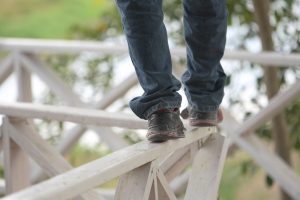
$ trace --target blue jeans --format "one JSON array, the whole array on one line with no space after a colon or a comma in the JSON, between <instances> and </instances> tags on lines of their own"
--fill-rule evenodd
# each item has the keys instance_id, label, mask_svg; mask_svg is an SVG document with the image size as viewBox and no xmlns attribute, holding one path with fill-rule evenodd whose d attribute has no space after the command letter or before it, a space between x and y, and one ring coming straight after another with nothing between
<instances>
[{"instance_id":1,"label":"blue jeans","mask_svg":"<svg viewBox=\"0 0 300 200\"><path fill-rule=\"evenodd\" d=\"M171 58L167 38L167 33L163 21L162 0L116 0L123 24L123 28L127 38L130 56L136 71L140 84L144 90L144 94L131 100L130 105L133 112L139 117L143 119L148 119L149 115L158 110L164 108L180 108L182 98L178 92L182 84L172 74L172 69ZM184 18L184 31L187 50L187 70L182 77L182 81L189 105L192 109L203 112L216 111L221 103L224 95L224 84L226 76L220 63L224 50L226 38L227 22L226 0L183 0Z\"/></svg>"}]
</instances>

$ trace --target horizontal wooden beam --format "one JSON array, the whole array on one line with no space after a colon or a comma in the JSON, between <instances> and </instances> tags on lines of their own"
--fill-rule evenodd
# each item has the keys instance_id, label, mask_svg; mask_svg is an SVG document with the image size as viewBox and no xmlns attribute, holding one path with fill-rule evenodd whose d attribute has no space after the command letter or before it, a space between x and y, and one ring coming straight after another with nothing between
<instances>
[{"instance_id":1,"label":"horizontal wooden beam","mask_svg":"<svg viewBox=\"0 0 300 200\"><path fill-rule=\"evenodd\" d=\"M3 200L17 200L21 199L32 200L37 200L42 199L46 200L59 199L61 198L66 199L71 198L90 189L102 184L112 179L154 160L159 158L163 152L167 154L184 147L211 134L216 132L216 127L202 127L204 128L199 128L191 132L187 133L185 138L168 141L164 143L149 143L148 141L144 141L113 153L103 158L96 160L60 175L57 176L27 189L3 198Z\"/></svg>"},{"instance_id":2,"label":"horizontal wooden beam","mask_svg":"<svg viewBox=\"0 0 300 200\"><path fill-rule=\"evenodd\" d=\"M0 39L0 49L5 50L13 50L20 51L28 53L42 53L65 54L76 54L85 51L95 52L114 55L118 54L122 54L127 52L127 46L123 45L116 47L116 45L107 44L107 43L91 41L59 40L52 40L30 39L16 39L6 38L4 39Z\"/></svg>"},{"instance_id":3,"label":"horizontal wooden beam","mask_svg":"<svg viewBox=\"0 0 300 200\"><path fill-rule=\"evenodd\" d=\"M71 107L59 106L41 105L26 103L0 103L0 114L9 116L10 117L27 118L64 121L72 122L87 125L94 125L108 127L118 127L134 129L147 129L147 124L145 120L138 119L138 118L132 115L128 114L113 113L92 109L87 109Z\"/></svg>"},{"instance_id":4,"label":"horizontal wooden beam","mask_svg":"<svg viewBox=\"0 0 300 200\"><path fill-rule=\"evenodd\" d=\"M121 45L109 44L101 42L82 41L52 40L28 39L18 39L4 38L0 40L0 47L2 50L19 51L38 54L42 53L61 54L77 54L81 52L86 51L96 52L100 54L106 54L115 55L127 53L128 49L126 45ZM224 57L225 60L232 60L249 61L255 63L271 66L299 66L300 60L300 54L286 54L274 52L266 52L252 53L244 51L226 51ZM172 55L183 58L186 58L186 51L184 47L177 47L175 48L171 48Z\"/></svg>"}]
</instances>

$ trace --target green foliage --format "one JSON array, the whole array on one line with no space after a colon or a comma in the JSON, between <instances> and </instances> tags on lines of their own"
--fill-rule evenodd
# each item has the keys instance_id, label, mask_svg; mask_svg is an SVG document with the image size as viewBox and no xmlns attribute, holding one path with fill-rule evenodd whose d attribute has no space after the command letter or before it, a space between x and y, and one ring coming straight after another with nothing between
<instances>
[{"instance_id":1,"label":"green foliage","mask_svg":"<svg viewBox=\"0 0 300 200\"><path fill-rule=\"evenodd\" d=\"M267 175L266 174L265 179L266 184L268 187L272 187L274 183L274 181L271 176Z\"/></svg>"},{"instance_id":2,"label":"green foliage","mask_svg":"<svg viewBox=\"0 0 300 200\"><path fill-rule=\"evenodd\" d=\"M88 61L86 67L87 68L86 72L82 77L83 80L88 84L95 88L94 93L95 94L99 92L106 92L110 90L113 76L114 69L113 64L113 60L112 56L104 56L106 57L93 59Z\"/></svg>"},{"instance_id":3,"label":"green foliage","mask_svg":"<svg viewBox=\"0 0 300 200\"><path fill-rule=\"evenodd\" d=\"M229 26L234 25L245 25L245 23L248 27L252 26L249 29L248 34L245 35L245 37L248 37L256 35L255 34L253 31L253 27L255 26L254 19L253 8L251 3L250 2L252 1L240 0L227 0L228 18L228 24Z\"/></svg>"},{"instance_id":4,"label":"green foliage","mask_svg":"<svg viewBox=\"0 0 300 200\"><path fill-rule=\"evenodd\" d=\"M256 164L254 163L252 159L246 159L241 162L239 168L240 166L240 170L241 174L246 175L252 175L256 172L258 168Z\"/></svg>"},{"instance_id":5,"label":"green foliage","mask_svg":"<svg viewBox=\"0 0 300 200\"><path fill-rule=\"evenodd\" d=\"M144 139L142 138L137 134L136 133L136 132L128 130L125 130L122 134L124 139L130 143L128 144L134 144L142 141Z\"/></svg>"},{"instance_id":6,"label":"green foliage","mask_svg":"<svg viewBox=\"0 0 300 200\"><path fill-rule=\"evenodd\" d=\"M111 152L106 149L106 150L102 148L92 148L82 145L76 145L67 156L67 158L72 166L76 167L86 163L102 157L110 153Z\"/></svg>"},{"instance_id":7,"label":"green foliage","mask_svg":"<svg viewBox=\"0 0 300 200\"><path fill-rule=\"evenodd\" d=\"M68 84L72 85L78 80L78 76L75 72L74 70L73 70L69 67L76 58L75 56L61 55L57 55L53 56L46 56L45 58L45 62L51 66L53 70L57 72Z\"/></svg>"},{"instance_id":8,"label":"green foliage","mask_svg":"<svg viewBox=\"0 0 300 200\"><path fill-rule=\"evenodd\" d=\"M106 38L118 36L122 31L122 27L120 18L119 14L115 5L111 5L108 9L102 12L102 16L99 19L89 23L78 23L73 25L68 32L71 38L80 39L96 39L105 40Z\"/></svg>"},{"instance_id":9,"label":"green foliage","mask_svg":"<svg viewBox=\"0 0 300 200\"><path fill-rule=\"evenodd\" d=\"M172 28L169 30L168 34L172 39L173 42L178 45L182 45L185 43L183 35L183 31L182 14L183 14L182 9L182 1L180 0L164 0L163 3L165 16L165 20L166 24L173 24Z\"/></svg>"},{"instance_id":10,"label":"green foliage","mask_svg":"<svg viewBox=\"0 0 300 200\"><path fill-rule=\"evenodd\" d=\"M242 185L247 183L253 176L252 170L254 170L254 167L250 170L251 167L254 166L249 157L244 155L240 153L237 154L232 156L227 159L225 164L221 181L220 188L219 196L219 200L230 200L237 199L236 194L237 194L239 189ZM241 164L242 163L246 163L250 161L249 165ZM243 171L246 167L247 171ZM247 166L252 166L250 167Z\"/></svg>"},{"instance_id":11,"label":"green foliage","mask_svg":"<svg viewBox=\"0 0 300 200\"><path fill-rule=\"evenodd\" d=\"M268 123L264 125L257 130L256 129L256 134L262 138L269 140L273 139L272 138L271 125L271 123Z\"/></svg>"},{"instance_id":12,"label":"green foliage","mask_svg":"<svg viewBox=\"0 0 300 200\"><path fill-rule=\"evenodd\" d=\"M1 27L0 32L0 37L20 37L43 38L66 38L69 30L74 24L83 23L90 23L90 21L94 21L101 17L105 10L109 9L113 2L106 0L71 0L73 1L65 0L55 0L51 1L47 0L20 0L16 1L6 0L1 0L0 13L0 23Z\"/></svg>"},{"instance_id":13,"label":"green foliage","mask_svg":"<svg viewBox=\"0 0 300 200\"><path fill-rule=\"evenodd\" d=\"M299 100L295 102L287 108L285 113L287 122L288 122L289 126L289 131L291 139L292 144L295 149L299 151L300 151L300 133L299 135L300 129L300 100Z\"/></svg>"}]
</instances>

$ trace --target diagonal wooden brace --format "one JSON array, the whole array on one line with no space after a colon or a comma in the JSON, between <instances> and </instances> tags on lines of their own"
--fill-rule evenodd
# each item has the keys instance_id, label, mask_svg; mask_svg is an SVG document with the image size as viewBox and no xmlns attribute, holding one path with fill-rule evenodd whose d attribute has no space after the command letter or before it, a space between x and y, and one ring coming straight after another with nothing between
<instances>
[{"instance_id":1,"label":"diagonal wooden brace","mask_svg":"<svg viewBox=\"0 0 300 200\"><path fill-rule=\"evenodd\" d=\"M55 176L64 172L69 171L72 167L63 157L62 155L53 148L37 134L31 125L31 123L29 123L25 120L17 118L4 118L4 123L9 133L10 138L18 145L40 165L45 171L49 176ZM100 199L99 194L93 191L89 191L81 195L81 199Z\"/></svg>"},{"instance_id":2,"label":"diagonal wooden brace","mask_svg":"<svg viewBox=\"0 0 300 200\"><path fill-rule=\"evenodd\" d=\"M211 137L205 144L198 152L194 159L186 193L185 200L216 200L217 198L219 186L224 164L225 162L228 148L229 140L222 136L217 133L211 136Z\"/></svg>"},{"instance_id":3,"label":"diagonal wooden brace","mask_svg":"<svg viewBox=\"0 0 300 200\"><path fill-rule=\"evenodd\" d=\"M147 200L149 199L150 191L153 184L154 179L156 175L156 167L154 163L150 162L139 167L121 176L117 187L116 193L115 200L130 200L134 199Z\"/></svg>"},{"instance_id":4,"label":"diagonal wooden brace","mask_svg":"<svg viewBox=\"0 0 300 200\"><path fill-rule=\"evenodd\" d=\"M4 166L5 186L6 194L10 194L11 193L16 192L29 186L30 186L29 171L30 173L29 166L29 162L27 154L23 151L17 143L11 139L10 135L10 131L7 125L7 123L3 123L1 127L2 131L2 137L4 157Z\"/></svg>"}]
</instances>

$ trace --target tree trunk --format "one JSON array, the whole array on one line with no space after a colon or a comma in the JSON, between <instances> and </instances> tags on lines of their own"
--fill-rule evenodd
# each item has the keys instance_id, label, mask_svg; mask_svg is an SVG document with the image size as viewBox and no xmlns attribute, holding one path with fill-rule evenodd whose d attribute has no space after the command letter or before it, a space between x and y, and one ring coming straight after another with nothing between
<instances>
[{"instance_id":1,"label":"tree trunk","mask_svg":"<svg viewBox=\"0 0 300 200\"><path fill-rule=\"evenodd\" d=\"M254 5L255 13L256 18L259 29L262 46L263 50L268 51L274 51L274 46L272 38L272 28L270 24L269 17L269 8L270 0L252 0ZM288 135L287 125L283 114L280 114L272 119L272 130L275 142L275 148L276 152L287 164L291 165L290 152L289 136ZM264 66L264 81L266 85L267 93L268 98L270 99L275 96L278 92L280 88L280 84L279 73L278 69L272 67ZM289 200L291 199L288 194L281 189L280 194L281 192L281 200Z\"/></svg>"}]
</instances>

